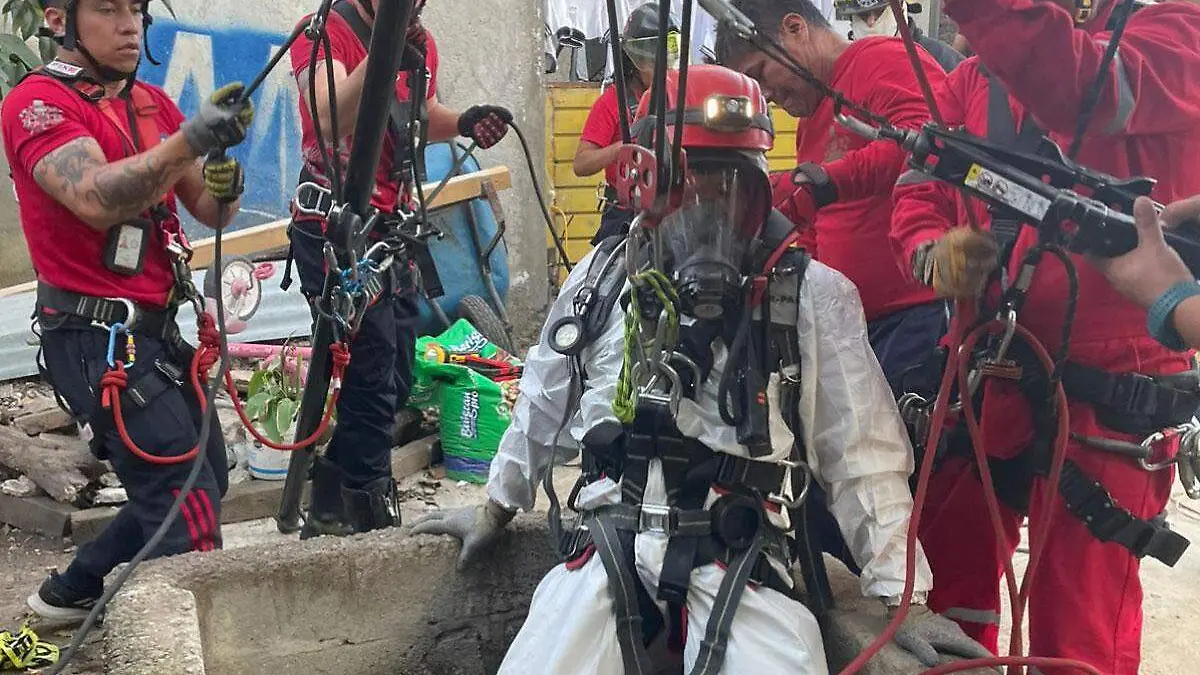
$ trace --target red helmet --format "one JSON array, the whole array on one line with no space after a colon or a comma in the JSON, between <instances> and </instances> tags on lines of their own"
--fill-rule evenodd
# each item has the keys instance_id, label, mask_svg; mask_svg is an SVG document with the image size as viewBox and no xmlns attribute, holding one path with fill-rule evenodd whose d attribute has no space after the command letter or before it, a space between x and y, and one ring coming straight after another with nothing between
<instances>
[{"instance_id":1,"label":"red helmet","mask_svg":"<svg viewBox=\"0 0 1200 675\"><path fill-rule=\"evenodd\" d=\"M773 147L774 130L765 99L756 80L720 65L700 64L689 67L686 83L683 146L686 150L737 150L764 154ZM650 110L650 92L641 99L636 118L638 140L649 147L653 140L653 114ZM667 139L673 139L676 118L679 71L668 71L666 80L667 100Z\"/></svg>"},{"instance_id":2,"label":"red helmet","mask_svg":"<svg viewBox=\"0 0 1200 675\"><path fill-rule=\"evenodd\" d=\"M725 67L705 64L689 68L686 83L682 145L686 155L684 183L672 210L664 214L657 230L672 279L679 292L682 312L702 320L735 315L742 291L742 274L753 240L758 239L771 208L771 192L765 154L773 145L773 127L767 106L756 81ZM636 128L637 143L652 148L656 126L647 94L641 101ZM666 87L667 96L666 143L673 142L677 116L678 72L668 72Z\"/></svg>"}]
</instances>

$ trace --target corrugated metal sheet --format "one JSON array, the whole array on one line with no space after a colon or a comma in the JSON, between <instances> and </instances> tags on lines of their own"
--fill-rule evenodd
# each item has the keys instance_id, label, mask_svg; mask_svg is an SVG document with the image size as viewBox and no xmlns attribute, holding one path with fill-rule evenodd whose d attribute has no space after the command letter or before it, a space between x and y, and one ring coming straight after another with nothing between
<instances>
[{"instance_id":1,"label":"corrugated metal sheet","mask_svg":"<svg viewBox=\"0 0 1200 675\"><path fill-rule=\"evenodd\" d=\"M244 332L230 337L231 341L250 342L307 336L310 331L310 316L307 304L299 289L297 279L286 293L278 288L284 266L280 260L276 265L276 276L263 282L263 301ZM36 336L32 333L30 317L34 310L35 293L31 291L23 294L0 298L0 381L37 375L35 359L37 349ZM181 308L180 325L183 335L195 343L195 317L189 308ZM192 274L198 288L203 288L205 270Z\"/></svg>"}]
</instances>

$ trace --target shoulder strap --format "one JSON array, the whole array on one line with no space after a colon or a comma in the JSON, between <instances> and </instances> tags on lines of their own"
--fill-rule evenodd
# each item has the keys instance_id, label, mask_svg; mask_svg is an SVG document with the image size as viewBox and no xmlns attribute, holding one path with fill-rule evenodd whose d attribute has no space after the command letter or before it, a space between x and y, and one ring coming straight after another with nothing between
<instances>
[{"instance_id":1,"label":"shoulder strap","mask_svg":"<svg viewBox=\"0 0 1200 675\"><path fill-rule=\"evenodd\" d=\"M1031 115L1027 115L1018 132L1007 89L999 79L981 64L980 69L987 79L988 86L987 139L994 144L1008 147L1019 152L1028 153L1035 153L1040 145L1044 133L1033 120ZM1000 253L1000 269L1002 274L1006 271L1017 239L1020 233L1021 223L1017 221L993 218L990 229L997 242Z\"/></svg>"},{"instance_id":2,"label":"shoulder strap","mask_svg":"<svg viewBox=\"0 0 1200 675\"><path fill-rule=\"evenodd\" d=\"M354 6L344 0L340 0L334 4L332 9L340 15L349 25L351 29L362 44L364 48L368 48L370 43L371 29Z\"/></svg>"}]
</instances>

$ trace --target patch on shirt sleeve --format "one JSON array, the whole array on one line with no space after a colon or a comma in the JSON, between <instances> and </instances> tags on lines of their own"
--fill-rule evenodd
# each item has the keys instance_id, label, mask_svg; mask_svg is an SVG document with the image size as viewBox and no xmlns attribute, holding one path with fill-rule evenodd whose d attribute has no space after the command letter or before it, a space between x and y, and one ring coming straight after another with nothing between
<instances>
[{"instance_id":1,"label":"patch on shirt sleeve","mask_svg":"<svg viewBox=\"0 0 1200 675\"><path fill-rule=\"evenodd\" d=\"M50 129L64 121L63 113L60 109L39 99L35 99L24 109L20 112L19 117L22 126L29 134L34 135L40 134Z\"/></svg>"}]
</instances>

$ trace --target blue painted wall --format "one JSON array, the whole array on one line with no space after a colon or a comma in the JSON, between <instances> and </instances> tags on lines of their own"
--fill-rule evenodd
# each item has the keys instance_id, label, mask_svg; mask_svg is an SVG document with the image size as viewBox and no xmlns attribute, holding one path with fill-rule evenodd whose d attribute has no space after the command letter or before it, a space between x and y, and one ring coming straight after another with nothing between
<instances>
[{"instance_id":1,"label":"blue painted wall","mask_svg":"<svg viewBox=\"0 0 1200 675\"><path fill-rule=\"evenodd\" d=\"M178 104L186 117L195 114L201 101L216 88L233 81L251 82L286 39L286 34L236 28L193 25L157 18L150 32L150 50L161 66L144 61L139 74L144 80L164 88ZM256 112L255 121L246 141L231 152L246 166L246 189L242 202L242 210L232 226L237 229L287 217L289 203L301 162L300 147L301 134L296 89L291 73L290 60L285 56L253 96ZM189 234L202 237L204 228L193 222L188 225Z\"/></svg>"}]
</instances>

